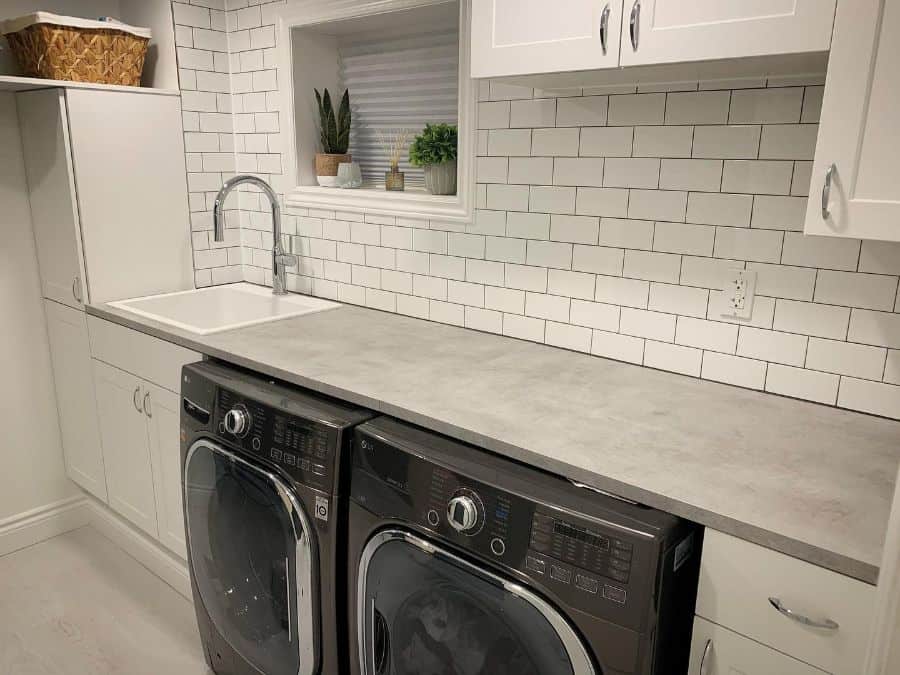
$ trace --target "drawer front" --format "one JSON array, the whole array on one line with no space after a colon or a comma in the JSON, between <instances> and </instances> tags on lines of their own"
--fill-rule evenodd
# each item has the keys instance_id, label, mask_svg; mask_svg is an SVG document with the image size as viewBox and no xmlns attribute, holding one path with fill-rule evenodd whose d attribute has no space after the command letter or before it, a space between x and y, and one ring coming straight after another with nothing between
<instances>
[{"instance_id":1,"label":"drawer front","mask_svg":"<svg viewBox=\"0 0 900 675\"><path fill-rule=\"evenodd\" d=\"M712 530L706 530L696 612L699 616L836 675L857 675L862 669L875 596L875 587L799 560ZM786 609L815 620L830 619L840 626L834 630L806 626L780 613L770 602L770 598L778 599Z\"/></svg>"},{"instance_id":2,"label":"drawer front","mask_svg":"<svg viewBox=\"0 0 900 675\"><path fill-rule=\"evenodd\" d=\"M196 352L108 321L89 315L88 320L92 356L97 359L176 393L180 393L180 379L181 367L185 364L201 360L202 355Z\"/></svg>"},{"instance_id":3,"label":"drawer front","mask_svg":"<svg viewBox=\"0 0 900 675\"><path fill-rule=\"evenodd\" d=\"M823 671L699 617L694 622L689 675L826 675Z\"/></svg>"}]
</instances>

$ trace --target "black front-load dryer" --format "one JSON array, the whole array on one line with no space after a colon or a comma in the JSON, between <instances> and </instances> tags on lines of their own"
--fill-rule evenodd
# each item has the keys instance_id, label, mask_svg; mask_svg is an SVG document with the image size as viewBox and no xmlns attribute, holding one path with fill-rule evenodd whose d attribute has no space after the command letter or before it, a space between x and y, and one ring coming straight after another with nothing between
<instances>
[{"instance_id":1,"label":"black front-load dryer","mask_svg":"<svg viewBox=\"0 0 900 675\"><path fill-rule=\"evenodd\" d=\"M355 432L349 507L349 633L357 637L350 672L356 675L684 675L687 671L698 576L702 528L665 513L588 491L560 478L384 417L359 426Z\"/></svg>"},{"instance_id":2,"label":"black front-load dryer","mask_svg":"<svg viewBox=\"0 0 900 675\"><path fill-rule=\"evenodd\" d=\"M184 509L191 581L200 631L208 663L218 675L342 675L348 670L346 646L337 627L346 624L344 614L346 509L342 502L345 467L353 427L371 417L369 412L270 381L237 368L211 362L186 365L182 373L181 439Z\"/></svg>"}]
</instances>

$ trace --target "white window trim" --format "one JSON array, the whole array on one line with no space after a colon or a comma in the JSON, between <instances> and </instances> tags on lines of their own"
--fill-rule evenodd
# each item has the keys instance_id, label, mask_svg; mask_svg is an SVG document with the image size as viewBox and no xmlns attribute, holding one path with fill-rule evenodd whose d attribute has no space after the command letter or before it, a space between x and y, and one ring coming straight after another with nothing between
<instances>
[{"instance_id":1,"label":"white window trim","mask_svg":"<svg viewBox=\"0 0 900 675\"><path fill-rule=\"evenodd\" d=\"M470 34L471 0L459 0L460 12L459 45L458 147L457 151L458 187L456 196L434 196L421 191L391 192L380 190L349 190L299 185L295 121L291 32L293 28L416 8L445 3L449 0L366 0L359 2L345 3L334 0L317 0L313 2L288 2L276 18L278 53L278 77L280 94L281 130L285 147L284 154L285 204L289 207L311 208L350 212L366 212L403 217L471 223L474 215L476 194L475 179L477 81L470 78Z\"/></svg>"}]
</instances>

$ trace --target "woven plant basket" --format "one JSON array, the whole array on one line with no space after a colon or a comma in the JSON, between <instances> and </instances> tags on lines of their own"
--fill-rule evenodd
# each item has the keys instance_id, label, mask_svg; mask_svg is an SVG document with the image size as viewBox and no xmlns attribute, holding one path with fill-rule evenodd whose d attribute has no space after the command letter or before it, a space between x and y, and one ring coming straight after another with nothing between
<instances>
[{"instance_id":1,"label":"woven plant basket","mask_svg":"<svg viewBox=\"0 0 900 675\"><path fill-rule=\"evenodd\" d=\"M149 40L115 28L86 28L40 23L6 35L9 44L19 63L24 75L37 78L131 86L140 86L140 82Z\"/></svg>"}]
</instances>

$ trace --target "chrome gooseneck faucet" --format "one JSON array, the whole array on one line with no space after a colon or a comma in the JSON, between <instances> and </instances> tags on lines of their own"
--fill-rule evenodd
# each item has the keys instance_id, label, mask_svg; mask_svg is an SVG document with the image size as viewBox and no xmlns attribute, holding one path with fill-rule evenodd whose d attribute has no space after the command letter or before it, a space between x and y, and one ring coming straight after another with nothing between
<instances>
[{"instance_id":1,"label":"chrome gooseneck faucet","mask_svg":"<svg viewBox=\"0 0 900 675\"><path fill-rule=\"evenodd\" d=\"M255 176L249 175L238 175L226 181L216 197L213 213L215 241L220 242L224 241L224 225L223 206L228 195L237 186L245 183L257 186L265 193L270 201L273 221L273 230L274 244L272 252L273 288L273 293L277 295L283 295L287 293L286 284L286 268L295 266L298 262L298 257L284 252L282 241L281 218L278 196L267 182Z\"/></svg>"}]
</instances>

